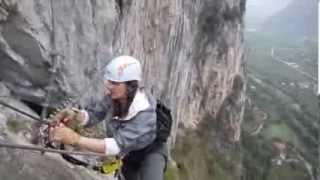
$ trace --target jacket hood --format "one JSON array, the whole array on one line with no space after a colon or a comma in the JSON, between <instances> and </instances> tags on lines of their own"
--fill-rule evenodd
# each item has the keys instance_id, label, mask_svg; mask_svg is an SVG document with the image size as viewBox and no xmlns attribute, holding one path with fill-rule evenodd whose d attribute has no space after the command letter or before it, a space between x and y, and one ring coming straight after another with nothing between
<instances>
[{"instance_id":1,"label":"jacket hood","mask_svg":"<svg viewBox=\"0 0 320 180\"><path fill-rule=\"evenodd\" d=\"M147 93L146 92L144 89L139 89L136 94L129 108L128 113L125 117L120 119L121 120L130 120L140 112L143 111L147 111L151 110L155 111L156 105L156 101L154 97L151 94Z\"/></svg>"}]
</instances>

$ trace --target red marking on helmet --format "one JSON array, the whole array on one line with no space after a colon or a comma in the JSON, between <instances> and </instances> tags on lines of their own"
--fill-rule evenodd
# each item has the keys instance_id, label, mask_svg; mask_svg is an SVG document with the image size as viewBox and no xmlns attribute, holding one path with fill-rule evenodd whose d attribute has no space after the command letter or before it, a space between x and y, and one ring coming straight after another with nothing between
<instances>
[{"instance_id":1,"label":"red marking on helmet","mask_svg":"<svg viewBox=\"0 0 320 180\"><path fill-rule=\"evenodd\" d=\"M119 77L121 75L126 68L130 65L136 64L134 63L126 63L128 64L123 64L118 67L118 71Z\"/></svg>"}]
</instances>

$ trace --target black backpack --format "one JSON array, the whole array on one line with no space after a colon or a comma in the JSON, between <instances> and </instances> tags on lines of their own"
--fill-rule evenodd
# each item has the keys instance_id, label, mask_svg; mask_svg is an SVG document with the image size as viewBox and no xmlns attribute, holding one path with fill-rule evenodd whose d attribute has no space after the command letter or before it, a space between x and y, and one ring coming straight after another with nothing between
<instances>
[{"instance_id":1,"label":"black backpack","mask_svg":"<svg viewBox=\"0 0 320 180\"><path fill-rule=\"evenodd\" d=\"M170 135L172 124L172 118L170 109L165 106L160 100L157 100L156 112L157 120L157 129L156 142L166 142L168 138Z\"/></svg>"}]
</instances>

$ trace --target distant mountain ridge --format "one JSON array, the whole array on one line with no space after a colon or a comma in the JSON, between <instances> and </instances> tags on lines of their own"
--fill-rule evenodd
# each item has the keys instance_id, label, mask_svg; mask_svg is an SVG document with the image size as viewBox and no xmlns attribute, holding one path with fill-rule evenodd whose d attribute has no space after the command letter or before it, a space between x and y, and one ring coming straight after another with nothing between
<instances>
[{"instance_id":1,"label":"distant mountain ridge","mask_svg":"<svg viewBox=\"0 0 320 180\"><path fill-rule=\"evenodd\" d=\"M289 4L292 0L270 0L266 1L256 0L247 0L246 15L246 23L249 25L259 25L262 23L271 16L280 11Z\"/></svg>"},{"instance_id":2,"label":"distant mountain ridge","mask_svg":"<svg viewBox=\"0 0 320 180\"><path fill-rule=\"evenodd\" d=\"M267 19L263 24L261 30L270 33L278 33L285 34L291 37L313 37L317 36L317 24L318 20L317 15L317 0L293 0L288 6L279 12Z\"/></svg>"}]
</instances>

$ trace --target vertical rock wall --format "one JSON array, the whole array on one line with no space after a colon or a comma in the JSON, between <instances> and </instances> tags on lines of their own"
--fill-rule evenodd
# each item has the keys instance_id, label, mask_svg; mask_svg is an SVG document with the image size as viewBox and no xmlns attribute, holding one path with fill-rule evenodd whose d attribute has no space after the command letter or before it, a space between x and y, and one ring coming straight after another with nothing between
<instances>
[{"instance_id":1,"label":"vertical rock wall","mask_svg":"<svg viewBox=\"0 0 320 180\"><path fill-rule=\"evenodd\" d=\"M174 112L175 119L179 122L179 131L176 123L174 135L177 131L178 136L173 138L173 143L177 145L174 151L180 173L187 174L187 179L205 179L212 177L227 179L240 179L241 162L239 153L240 125L243 117L245 97L245 86L243 54L243 17L245 1L241 0L219 0L215 1L203 0L199 1L179 0L171 1L167 0L153 1L142 0L129 2L122 1L122 13L116 32L114 48L119 54L123 53L135 56L142 60L144 67L145 85L170 105Z\"/></svg>"}]
</instances>

